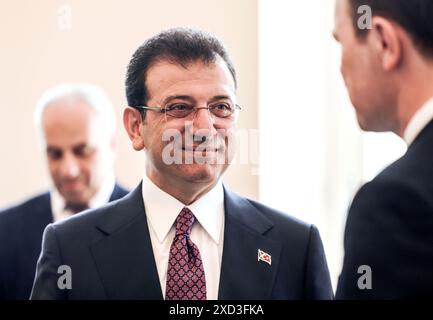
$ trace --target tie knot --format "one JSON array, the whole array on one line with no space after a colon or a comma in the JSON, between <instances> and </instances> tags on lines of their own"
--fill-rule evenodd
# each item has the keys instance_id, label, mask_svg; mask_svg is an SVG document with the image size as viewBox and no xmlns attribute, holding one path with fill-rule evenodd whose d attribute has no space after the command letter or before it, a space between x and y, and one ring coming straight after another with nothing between
<instances>
[{"instance_id":1,"label":"tie knot","mask_svg":"<svg viewBox=\"0 0 433 320\"><path fill-rule=\"evenodd\" d=\"M75 214L85 210L89 209L89 207L87 204L83 203L82 204L78 203L67 203L65 206L65 210L69 210Z\"/></svg>"},{"instance_id":2,"label":"tie knot","mask_svg":"<svg viewBox=\"0 0 433 320\"><path fill-rule=\"evenodd\" d=\"M194 221L195 223L195 218L193 214L188 208L184 207L180 213L179 214L176 220L176 236L179 235L185 235L189 236L191 232Z\"/></svg>"}]
</instances>

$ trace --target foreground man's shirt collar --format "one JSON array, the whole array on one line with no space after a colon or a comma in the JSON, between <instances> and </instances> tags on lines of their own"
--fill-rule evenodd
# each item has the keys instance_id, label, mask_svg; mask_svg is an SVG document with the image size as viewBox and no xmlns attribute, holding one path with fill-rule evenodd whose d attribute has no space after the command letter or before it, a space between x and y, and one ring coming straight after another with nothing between
<instances>
[{"instance_id":1,"label":"foreground man's shirt collar","mask_svg":"<svg viewBox=\"0 0 433 320\"><path fill-rule=\"evenodd\" d=\"M158 187L144 174L143 181L142 194L145 205L146 213L148 219L154 229L160 243L162 243L168 234L178 215L184 207L190 208L197 220L216 243L219 245L223 220L219 213L224 205L224 193L221 181L218 181L216 185L207 193L203 195L193 203L187 206Z\"/></svg>"},{"instance_id":2,"label":"foreground man's shirt collar","mask_svg":"<svg viewBox=\"0 0 433 320\"><path fill-rule=\"evenodd\" d=\"M403 138L408 146L410 146L416 138L421 132L433 119L433 96L415 113L409 122L404 132Z\"/></svg>"}]
</instances>

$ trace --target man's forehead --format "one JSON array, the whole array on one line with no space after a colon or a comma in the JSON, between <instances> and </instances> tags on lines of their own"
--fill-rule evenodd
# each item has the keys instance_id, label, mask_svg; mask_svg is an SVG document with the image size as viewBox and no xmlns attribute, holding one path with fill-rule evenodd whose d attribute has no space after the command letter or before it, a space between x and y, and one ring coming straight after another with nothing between
<instances>
[{"instance_id":1,"label":"man's forehead","mask_svg":"<svg viewBox=\"0 0 433 320\"><path fill-rule=\"evenodd\" d=\"M149 68L146 78L146 85L150 96L161 94L188 94L188 92L175 92L176 89L183 90L193 90L200 88L208 90L214 88L216 94L217 91L234 91L234 80L226 64L220 57L213 62L206 63L202 61L198 61L192 62L186 65L183 65L166 60L159 61Z\"/></svg>"},{"instance_id":2,"label":"man's forehead","mask_svg":"<svg viewBox=\"0 0 433 320\"><path fill-rule=\"evenodd\" d=\"M68 132L57 134L55 135L50 132L46 132L45 139L45 143L47 148L59 149L66 150L73 149L82 146L96 146L100 144L97 135L92 135L87 132L82 132L80 133L76 132L72 134L68 134Z\"/></svg>"},{"instance_id":3,"label":"man's forehead","mask_svg":"<svg viewBox=\"0 0 433 320\"><path fill-rule=\"evenodd\" d=\"M47 104L43 111L42 116L42 124L44 127L49 126L59 126L63 127L74 126L85 126L95 118L97 117L96 111L85 101L73 98L65 98L63 99L57 100Z\"/></svg>"},{"instance_id":4,"label":"man's forehead","mask_svg":"<svg viewBox=\"0 0 433 320\"><path fill-rule=\"evenodd\" d=\"M97 144L91 144L86 140L82 141L78 140L74 143L72 143L68 144L64 142L62 143L57 143L49 141L47 141L46 148L47 150L66 151L71 150L71 151L84 148L97 146Z\"/></svg>"},{"instance_id":5,"label":"man's forehead","mask_svg":"<svg viewBox=\"0 0 433 320\"><path fill-rule=\"evenodd\" d=\"M44 138L47 145L51 145L60 148L71 148L74 146L82 144L93 144L95 140L99 140L104 125L101 118L97 114L91 107L84 105L77 105L60 104L56 105L48 105L43 114L43 126Z\"/></svg>"}]
</instances>

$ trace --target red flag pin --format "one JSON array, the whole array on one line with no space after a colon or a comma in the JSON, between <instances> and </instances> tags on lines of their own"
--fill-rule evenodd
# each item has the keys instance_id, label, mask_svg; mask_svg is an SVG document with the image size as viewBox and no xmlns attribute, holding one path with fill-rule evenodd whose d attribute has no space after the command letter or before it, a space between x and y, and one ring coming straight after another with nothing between
<instances>
[{"instance_id":1,"label":"red flag pin","mask_svg":"<svg viewBox=\"0 0 433 320\"><path fill-rule=\"evenodd\" d=\"M258 261L262 261L269 264L270 266L271 264L271 255L259 249L258 250Z\"/></svg>"}]
</instances>

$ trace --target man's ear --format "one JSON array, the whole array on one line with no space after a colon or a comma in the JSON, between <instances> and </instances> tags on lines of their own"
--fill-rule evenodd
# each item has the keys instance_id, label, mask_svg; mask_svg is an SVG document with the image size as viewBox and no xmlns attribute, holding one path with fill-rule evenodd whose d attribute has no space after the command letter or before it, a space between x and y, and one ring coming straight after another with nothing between
<instances>
[{"instance_id":1,"label":"man's ear","mask_svg":"<svg viewBox=\"0 0 433 320\"><path fill-rule=\"evenodd\" d=\"M124 126L132 143L133 148L138 151L142 150L145 146L143 138L141 134L142 126L142 117L140 112L136 109L131 107L127 107L124 111L123 116L123 120Z\"/></svg>"},{"instance_id":2,"label":"man's ear","mask_svg":"<svg viewBox=\"0 0 433 320\"><path fill-rule=\"evenodd\" d=\"M382 67L385 71L391 71L397 67L398 67L401 62L402 58L402 41L400 33L396 24L385 18L376 16L372 18L372 39L370 40L374 41L374 48L377 52L381 61Z\"/></svg>"}]
</instances>

